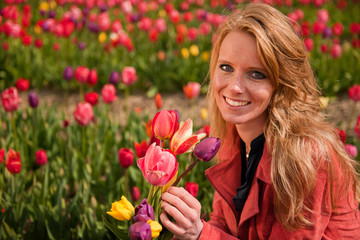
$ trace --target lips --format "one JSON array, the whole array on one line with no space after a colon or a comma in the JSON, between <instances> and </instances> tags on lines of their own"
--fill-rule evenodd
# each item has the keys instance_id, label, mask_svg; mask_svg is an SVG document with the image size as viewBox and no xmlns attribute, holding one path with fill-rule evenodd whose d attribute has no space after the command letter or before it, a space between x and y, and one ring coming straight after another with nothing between
<instances>
[{"instance_id":1,"label":"lips","mask_svg":"<svg viewBox=\"0 0 360 240\"><path fill-rule=\"evenodd\" d=\"M245 106L249 104L251 103L247 101L238 101L232 100L226 97L224 97L225 100L229 105L234 107Z\"/></svg>"}]
</instances>

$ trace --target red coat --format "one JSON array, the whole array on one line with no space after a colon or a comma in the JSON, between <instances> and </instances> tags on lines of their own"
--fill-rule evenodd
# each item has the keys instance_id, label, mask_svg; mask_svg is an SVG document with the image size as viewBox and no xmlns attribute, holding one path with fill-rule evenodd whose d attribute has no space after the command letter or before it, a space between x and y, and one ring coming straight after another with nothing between
<instances>
[{"instance_id":1,"label":"red coat","mask_svg":"<svg viewBox=\"0 0 360 240\"><path fill-rule=\"evenodd\" d=\"M241 180L241 176L240 151L234 153L230 161L222 162L208 169L205 174L216 190L213 201L213 211L210 215L210 221L204 223L202 232L199 239L201 240L254 239L323 239L360 239L360 216L357 203L351 196L350 201L351 208L347 202L347 197L342 198L339 203L336 211L331 210L330 187L327 181L327 175L325 171L319 171L314 191L308 206L312 208L313 213L308 213L313 224L311 227L303 228L292 231L287 231L275 217L273 207L273 201L274 191L270 175L270 170L271 160L265 143L263 154L256 171L248 197L241 214L240 222L238 221L239 217L233 202L233 198ZM349 195L353 196L352 190Z\"/></svg>"}]
</instances>

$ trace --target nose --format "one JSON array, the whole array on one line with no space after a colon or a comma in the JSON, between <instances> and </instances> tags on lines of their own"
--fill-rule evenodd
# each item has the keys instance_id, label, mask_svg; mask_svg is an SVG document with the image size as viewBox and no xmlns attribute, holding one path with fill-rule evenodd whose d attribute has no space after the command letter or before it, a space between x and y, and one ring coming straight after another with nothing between
<instances>
[{"instance_id":1,"label":"nose","mask_svg":"<svg viewBox=\"0 0 360 240\"><path fill-rule=\"evenodd\" d=\"M246 85L245 85L246 83L244 75L240 74L236 74L238 75L235 75L231 82L230 81L229 87L231 91L231 93L235 95L240 94L245 92Z\"/></svg>"}]
</instances>

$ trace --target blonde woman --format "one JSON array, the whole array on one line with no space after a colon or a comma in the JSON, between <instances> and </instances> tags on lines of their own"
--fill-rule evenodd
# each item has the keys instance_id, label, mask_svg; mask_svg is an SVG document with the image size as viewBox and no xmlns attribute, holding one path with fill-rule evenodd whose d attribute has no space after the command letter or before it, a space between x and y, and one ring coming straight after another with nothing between
<instances>
[{"instance_id":1,"label":"blonde woman","mask_svg":"<svg viewBox=\"0 0 360 240\"><path fill-rule=\"evenodd\" d=\"M360 239L360 216L358 208L360 193L356 163L347 154L333 126L327 123L319 108L319 91L303 43L294 30L291 22L280 12L269 5L261 4L248 4L244 10L238 11L227 18L218 29L212 53L210 65L210 88L208 94L212 136L222 138L222 146L219 156L219 163L207 170L206 174L215 189L213 208L209 222L200 221L201 206L199 202L182 188L171 187L162 197L164 210L160 217L164 226L173 233L177 239ZM169 221L168 214L175 220Z\"/></svg>"}]
</instances>

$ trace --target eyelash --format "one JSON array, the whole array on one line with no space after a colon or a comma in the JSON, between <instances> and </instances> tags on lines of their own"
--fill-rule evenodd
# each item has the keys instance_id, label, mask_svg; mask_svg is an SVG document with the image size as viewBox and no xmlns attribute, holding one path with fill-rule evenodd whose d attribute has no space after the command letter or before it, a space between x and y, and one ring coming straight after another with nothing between
<instances>
[{"instance_id":1,"label":"eyelash","mask_svg":"<svg viewBox=\"0 0 360 240\"><path fill-rule=\"evenodd\" d=\"M263 79L267 77L262 73L258 71L252 71L251 73L250 71L250 76L256 79ZM220 67L221 70L227 72L234 72L234 70L230 65L226 64L221 64ZM259 75L261 76L256 76L253 74Z\"/></svg>"}]
</instances>

